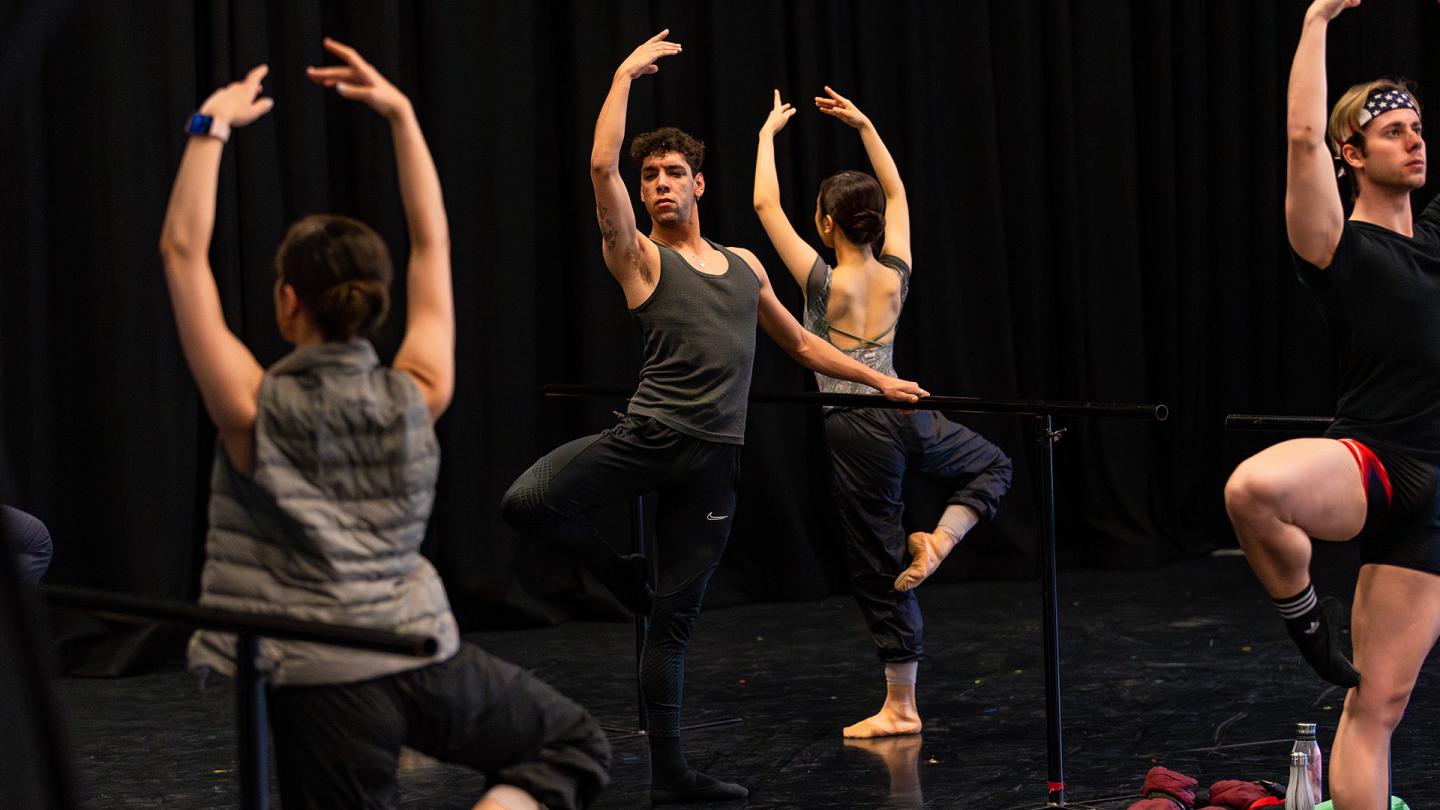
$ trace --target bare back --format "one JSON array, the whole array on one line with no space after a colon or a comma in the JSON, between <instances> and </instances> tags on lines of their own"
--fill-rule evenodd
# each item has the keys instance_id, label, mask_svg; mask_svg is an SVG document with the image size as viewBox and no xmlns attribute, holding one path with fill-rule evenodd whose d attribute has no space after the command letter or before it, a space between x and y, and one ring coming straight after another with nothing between
<instances>
[{"instance_id":1,"label":"bare back","mask_svg":"<svg viewBox=\"0 0 1440 810\"><path fill-rule=\"evenodd\" d=\"M897 321L902 310L904 285L901 276L892 268L871 257L863 264L841 264L832 270L826 317L832 327L830 339L841 350L860 348L873 342L885 345L894 342L895 330L891 328ZM854 335L867 340L856 340Z\"/></svg>"}]
</instances>

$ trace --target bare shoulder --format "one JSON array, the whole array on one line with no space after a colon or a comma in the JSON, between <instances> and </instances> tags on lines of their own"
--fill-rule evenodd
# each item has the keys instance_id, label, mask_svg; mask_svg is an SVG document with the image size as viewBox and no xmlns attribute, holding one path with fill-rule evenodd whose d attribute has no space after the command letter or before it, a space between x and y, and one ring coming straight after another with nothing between
<instances>
[{"instance_id":1,"label":"bare shoulder","mask_svg":"<svg viewBox=\"0 0 1440 810\"><path fill-rule=\"evenodd\" d=\"M913 266L911 252L909 249L890 249L888 245L882 251L882 256L888 256L897 259L905 265L906 269L913 273Z\"/></svg>"},{"instance_id":2,"label":"bare shoulder","mask_svg":"<svg viewBox=\"0 0 1440 810\"><path fill-rule=\"evenodd\" d=\"M741 257L761 279L767 278L766 273L763 266L756 255L750 249L739 247L727 247L727 249Z\"/></svg>"}]
</instances>

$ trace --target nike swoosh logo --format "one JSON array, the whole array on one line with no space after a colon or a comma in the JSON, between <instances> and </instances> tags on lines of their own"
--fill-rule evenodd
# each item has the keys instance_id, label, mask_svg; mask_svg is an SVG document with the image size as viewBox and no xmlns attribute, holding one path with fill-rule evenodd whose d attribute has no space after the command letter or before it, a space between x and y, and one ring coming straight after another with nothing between
<instances>
[{"instance_id":1,"label":"nike swoosh logo","mask_svg":"<svg viewBox=\"0 0 1440 810\"><path fill-rule=\"evenodd\" d=\"M717 516L712 512L707 514L706 519L710 521L716 521L723 520L729 517L728 515L721 515Z\"/></svg>"}]
</instances>

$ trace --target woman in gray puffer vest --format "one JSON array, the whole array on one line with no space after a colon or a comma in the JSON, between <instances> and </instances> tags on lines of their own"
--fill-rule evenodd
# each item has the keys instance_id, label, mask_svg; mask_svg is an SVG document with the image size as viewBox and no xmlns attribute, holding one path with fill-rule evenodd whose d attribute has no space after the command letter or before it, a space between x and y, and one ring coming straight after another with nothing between
<instances>
[{"instance_id":1,"label":"woman in gray puffer vest","mask_svg":"<svg viewBox=\"0 0 1440 810\"><path fill-rule=\"evenodd\" d=\"M407 274L407 332L391 367L381 365L367 337L386 317L392 266L385 244L369 226L342 216L308 216L291 227L277 253L274 295L279 331L296 349L266 370L225 324L208 258L222 150L230 132L267 114L273 102L261 96L264 65L211 95L195 115L167 212L160 246L184 353L218 433L201 603L225 608L434 636L439 652L428 660L286 641L262 641L258 665L268 676L279 781L284 807L392 807L398 797L395 774L401 745L484 772L492 785L476 810L586 807L607 781L610 747L587 711L522 670L460 640L443 585L419 550L434 498L440 453L432 425L449 404L453 390L454 323L447 221L437 172L409 100L351 48L327 38L324 47L344 64L307 70L312 82L371 107L390 124L411 245ZM234 673L233 638L201 630L190 640L191 669Z\"/></svg>"}]
</instances>

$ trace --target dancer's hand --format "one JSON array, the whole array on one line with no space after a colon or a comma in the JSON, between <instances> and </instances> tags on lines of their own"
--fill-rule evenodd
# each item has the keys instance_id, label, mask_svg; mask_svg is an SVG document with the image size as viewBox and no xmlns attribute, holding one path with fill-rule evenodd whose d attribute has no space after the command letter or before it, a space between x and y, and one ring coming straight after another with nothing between
<instances>
[{"instance_id":1,"label":"dancer's hand","mask_svg":"<svg viewBox=\"0 0 1440 810\"><path fill-rule=\"evenodd\" d=\"M231 83L217 90L209 96L199 109L200 114L209 116L234 128L246 126L269 112L275 106L272 98L258 96L263 92L262 81L268 73L268 66L263 64L250 70L242 81Z\"/></svg>"},{"instance_id":2,"label":"dancer's hand","mask_svg":"<svg viewBox=\"0 0 1440 810\"><path fill-rule=\"evenodd\" d=\"M887 399L898 402L916 403L920 398L930 396L929 392L922 388L915 382L890 377L886 377L884 381L878 388Z\"/></svg>"},{"instance_id":3,"label":"dancer's hand","mask_svg":"<svg viewBox=\"0 0 1440 810\"><path fill-rule=\"evenodd\" d=\"M815 103L820 112L840 120L850 126L859 129L869 124L869 119L848 99L842 96L830 87L825 85L824 90L828 97L815 96Z\"/></svg>"},{"instance_id":4,"label":"dancer's hand","mask_svg":"<svg viewBox=\"0 0 1440 810\"><path fill-rule=\"evenodd\" d=\"M1327 21L1332 20L1345 10L1360 5L1361 0L1314 0L1306 13L1306 17L1318 17Z\"/></svg>"},{"instance_id":5,"label":"dancer's hand","mask_svg":"<svg viewBox=\"0 0 1440 810\"><path fill-rule=\"evenodd\" d=\"M669 34L669 29L665 29L638 47L619 67L616 72L616 77L625 76L632 79L655 73L660 69L655 63L662 58L678 54L684 49L680 43L665 41Z\"/></svg>"},{"instance_id":6,"label":"dancer's hand","mask_svg":"<svg viewBox=\"0 0 1440 810\"><path fill-rule=\"evenodd\" d=\"M796 113L796 109L790 103L782 103L779 91L775 89L773 95L773 106L760 131L761 136L772 136L784 128L789 119Z\"/></svg>"},{"instance_id":7,"label":"dancer's hand","mask_svg":"<svg viewBox=\"0 0 1440 810\"><path fill-rule=\"evenodd\" d=\"M321 67L306 67L307 76L316 84L326 88L333 88L344 98L361 102L370 107L387 120L392 120L412 109L409 99L370 64L353 48L329 37L324 39L324 48L346 64Z\"/></svg>"}]
</instances>

